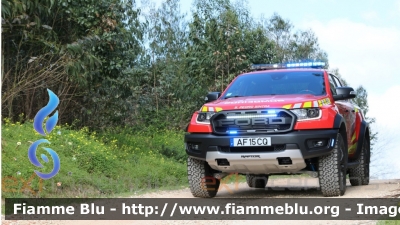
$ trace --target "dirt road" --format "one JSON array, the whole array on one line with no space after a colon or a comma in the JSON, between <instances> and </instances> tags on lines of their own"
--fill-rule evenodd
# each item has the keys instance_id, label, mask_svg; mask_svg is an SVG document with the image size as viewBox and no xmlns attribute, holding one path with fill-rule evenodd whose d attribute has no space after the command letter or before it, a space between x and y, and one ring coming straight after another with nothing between
<instances>
[{"instance_id":1,"label":"dirt road","mask_svg":"<svg viewBox=\"0 0 400 225\"><path fill-rule=\"evenodd\" d=\"M270 179L265 190L249 188L245 183L222 184L217 195L218 198L296 198L322 198L319 187L317 178L299 177L279 179ZM170 221L106 221L101 221L2 221L2 224L58 224L63 225L76 224L80 225L93 224L99 225L108 224L128 225L139 224L147 225L156 224L242 224L251 223L252 225L259 224L302 224L306 225L319 224L376 224L376 221ZM370 185L364 186L352 187L348 182L347 187L346 195L337 198L380 198L385 197L396 198L400 196L400 179L395 180L371 180ZM154 192L141 195L133 195L132 198L193 198L188 188L179 190Z\"/></svg>"}]
</instances>

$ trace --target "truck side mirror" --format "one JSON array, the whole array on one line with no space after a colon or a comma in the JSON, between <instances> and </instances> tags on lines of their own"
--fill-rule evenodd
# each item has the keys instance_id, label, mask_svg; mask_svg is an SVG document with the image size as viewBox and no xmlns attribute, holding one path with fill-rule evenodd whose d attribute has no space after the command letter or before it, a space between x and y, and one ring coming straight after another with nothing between
<instances>
[{"instance_id":1,"label":"truck side mirror","mask_svg":"<svg viewBox=\"0 0 400 225\"><path fill-rule=\"evenodd\" d=\"M205 101L206 103L211 102L218 99L220 97L221 93L219 92L209 92L205 98Z\"/></svg>"},{"instance_id":2,"label":"truck side mirror","mask_svg":"<svg viewBox=\"0 0 400 225\"><path fill-rule=\"evenodd\" d=\"M351 99L356 97L356 93L352 87L337 87L336 89L337 95L334 95L333 98L335 101L338 100L342 100Z\"/></svg>"}]
</instances>

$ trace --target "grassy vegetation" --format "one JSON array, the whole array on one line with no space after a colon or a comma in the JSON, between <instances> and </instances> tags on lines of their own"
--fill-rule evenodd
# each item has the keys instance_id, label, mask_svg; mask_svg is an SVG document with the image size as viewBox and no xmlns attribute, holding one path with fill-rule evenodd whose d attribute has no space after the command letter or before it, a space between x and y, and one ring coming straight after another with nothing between
<instances>
[{"instance_id":1,"label":"grassy vegetation","mask_svg":"<svg viewBox=\"0 0 400 225\"><path fill-rule=\"evenodd\" d=\"M11 123L9 119L4 119L2 126L2 193L4 198L9 197L94 197L127 196L160 189L174 189L188 186L186 166L186 155L183 142L184 132L179 130L163 130L149 127L139 130L124 128L106 132L101 134L91 133L85 128L78 130L74 130L68 125L57 126L49 135L43 137L34 130L31 122L23 123ZM49 155L40 147L48 147L56 151L60 158L61 168L56 176L48 180L39 179L34 170L46 173L50 172L54 166L51 158L48 164L39 158L41 154ZM40 144L36 154L44 167L40 168L35 167L29 160L27 155L29 146L35 141L41 139L48 139L52 144ZM224 178L224 183L245 182L244 176L232 175Z\"/></svg>"},{"instance_id":2,"label":"grassy vegetation","mask_svg":"<svg viewBox=\"0 0 400 225\"><path fill-rule=\"evenodd\" d=\"M400 220L386 220L382 221L378 221L377 224L378 225L400 225Z\"/></svg>"},{"instance_id":3,"label":"grassy vegetation","mask_svg":"<svg viewBox=\"0 0 400 225\"><path fill-rule=\"evenodd\" d=\"M23 124L17 123L11 123L7 118L2 125L2 197L89 197L112 196L122 193L131 193L178 187L187 186L186 157L183 142L183 132L178 130L155 130L149 129L141 131L131 132L127 130L109 132L102 134L90 133L86 127L80 130L73 130L67 125L58 126L48 135L44 138L33 129L33 124L29 122ZM52 158L47 164L39 158L42 153L49 156L41 147L47 147L56 151L60 158L61 168L56 176L48 180L42 180L35 174L34 170L46 173L51 172L53 165ZM29 161L27 153L31 143L40 139L48 139L52 144L40 144L36 154L44 167L40 168L36 167Z\"/></svg>"},{"instance_id":4,"label":"grassy vegetation","mask_svg":"<svg viewBox=\"0 0 400 225\"><path fill-rule=\"evenodd\" d=\"M85 128L78 130L74 130L68 125L57 126L49 135L43 137L34 130L31 122L23 123L11 123L9 119L4 119L2 126L2 191L3 197L75 197L127 196L160 189L174 189L188 186L186 166L186 155L183 142L184 132L179 130L164 130L148 127L141 130L135 130L127 128L106 132L101 134L91 133ZM53 165L52 159L47 164L39 157L42 153L48 155L41 147L48 147L56 151L60 158L61 168L56 176L48 180L42 180L35 174L34 170L46 173L51 172ZM51 144L40 144L36 154L44 167L40 168L35 167L29 160L27 155L29 146L35 141L43 138L49 140ZM224 178L224 183L245 182L244 176L232 175Z\"/></svg>"}]
</instances>

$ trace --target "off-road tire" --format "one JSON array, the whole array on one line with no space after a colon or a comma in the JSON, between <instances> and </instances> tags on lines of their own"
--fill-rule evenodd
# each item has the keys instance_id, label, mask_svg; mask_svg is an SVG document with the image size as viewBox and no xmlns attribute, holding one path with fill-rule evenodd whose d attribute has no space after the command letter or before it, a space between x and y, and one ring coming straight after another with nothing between
<instances>
[{"instance_id":1,"label":"off-road tire","mask_svg":"<svg viewBox=\"0 0 400 225\"><path fill-rule=\"evenodd\" d=\"M249 187L254 188L265 188L266 185L268 181L269 176L267 175L257 175L247 174L246 176L246 180Z\"/></svg>"},{"instance_id":2,"label":"off-road tire","mask_svg":"<svg viewBox=\"0 0 400 225\"><path fill-rule=\"evenodd\" d=\"M360 163L357 167L349 169L349 179L352 186L368 185L369 184L370 172L369 168L370 164L369 143L369 140L367 140L367 137L365 137L360 155L358 159L356 160Z\"/></svg>"},{"instance_id":3,"label":"off-road tire","mask_svg":"<svg viewBox=\"0 0 400 225\"><path fill-rule=\"evenodd\" d=\"M189 184L191 192L194 197L211 198L216 196L221 181L213 177L214 170L209 166L207 162L189 157L188 156L187 167Z\"/></svg>"},{"instance_id":4,"label":"off-road tire","mask_svg":"<svg viewBox=\"0 0 400 225\"><path fill-rule=\"evenodd\" d=\"M336 143L331 153L327 155L320 157L318 163L319 182L321 191L324 197L328 197L344 195L346 188L346 178L348 155L348 151L342 136L339 132L336 139Z\"/></svg>"}]
</instances>

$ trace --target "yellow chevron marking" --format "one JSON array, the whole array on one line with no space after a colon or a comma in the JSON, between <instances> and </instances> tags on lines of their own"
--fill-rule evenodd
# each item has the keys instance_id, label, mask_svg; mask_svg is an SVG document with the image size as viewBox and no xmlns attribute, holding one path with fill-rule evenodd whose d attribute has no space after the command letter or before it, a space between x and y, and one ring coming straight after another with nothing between
<instances>
[{"instance_id":1,"label":"yellow chevron marking","mask_svg":"<svg viewBox=\"0 0 400 225\"><path fill-rule=\"evenodd\" d=\"M289 105L284 105L283 108L288 109L292 108L291 107L291 104L287 104Z\"/></svg>"},{"instance_id":2,"label":"yellow chevron marking","mask_svg":"<svg viewBox=\"0 0 400 225\"><path fill-rule=\"evenodd\" d=\"M216 106L215 111L218 112L222 111L222 108L221 107L217 107Z\"/></svg>"},{"instance_id":3,"label":"yellow chevron marking","mask_svg":"<svg viewBox=\"0 0 400 225\"><path fill-rule=\"evenodd\" d=\"M310 108L312 103L310 102L306 102L303 104L303 108Z\"/></svg>"},{"instance_id":4,"label":"yellow chevron marking","mask_svg":"<svg viewBox=\"0 0 400 225\"><path fill-rule=\"evenodd\" d=\"M330 98L327 98L328 105L329 104L331 104Z\"/></svg>"},{"instance_id":5,"label":"yellow chevron marking","mask_svg":"<svg viewBox=\"0 0 400 225\"><path fill-rule=\"evenodd\" d=\"M200 111L204 112L207 112L208 111L206 106L203 106L202 110Z\"/></svg>"},{"instance_id":6,"label":"yellow chevron marking","mask_svg":"<svg viewBox=\"0 0 400 225\"><path fill-rule=\"evenodd\" d=\"M356 138L356 134L355 131L352 137L351 142L353 142Z\"/></svg>"},{"instance_id":7,"label":"yellow chevron marking","mask_svg":"<svg viewBox=\"0 0 400 225\"><path fill-rule=\"evenodd\" d=\"M352 154L355 153L357 146L357 141L355 144L351 145L351 146L348 151L350 153L348 154Z\"/></svg>"}]
</instances>

